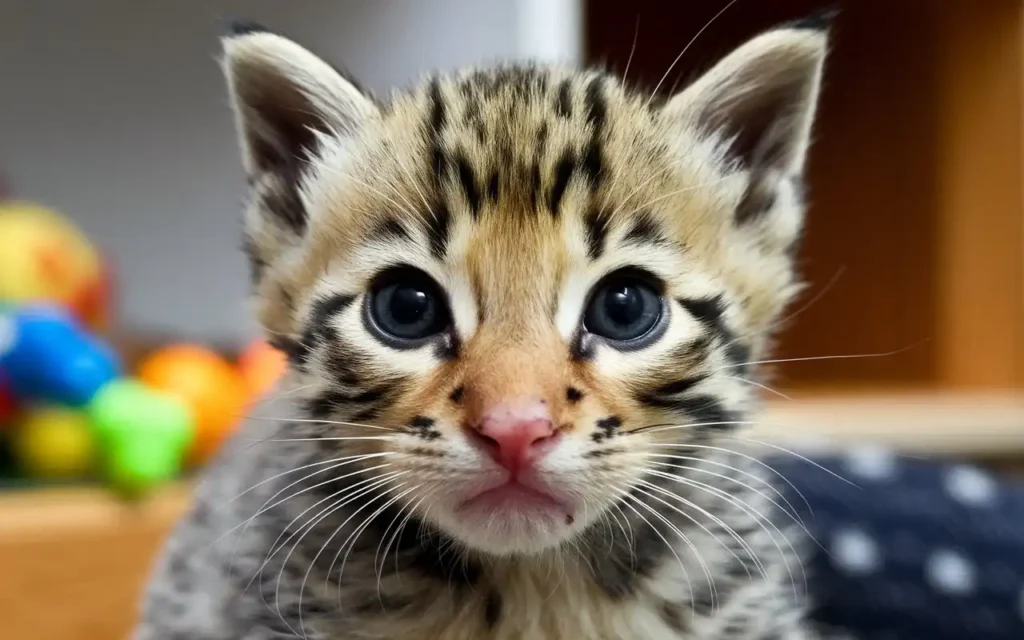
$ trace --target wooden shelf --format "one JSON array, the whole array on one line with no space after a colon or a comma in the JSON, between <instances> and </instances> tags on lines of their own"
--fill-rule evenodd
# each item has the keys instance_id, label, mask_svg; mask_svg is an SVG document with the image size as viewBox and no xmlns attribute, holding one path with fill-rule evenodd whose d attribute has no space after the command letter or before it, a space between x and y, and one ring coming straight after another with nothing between
<instances>
[{"instance_id":1,"label":"wooden shelf","mask_svg":"<svg viewBox=\"0 0 1024 640\"><path fill-rule=\"evenodd\" d=\"M82 488L27 490L0 494L0 564L5 578L0 581L0 610L4 637L40 640L118 640L126 638L134 622L139 594L148 574L155 552L170 529L188 505L189 486L172 486L137 504L124 504L102 489Z\"/></svg>"},{"instance_id":2,"label":"wooden shelf","mask_svg":"<svg viewBox=\"0 0 1024 640\"><path fill-rule=\"evenodd\" d=\"M973 0L850 0L839 3L809 166L809 211L799 266L810 286L803 301L819 298L784 328L779 340L779 359L904 350L887 357L792 362L779 367L784 386L911 386L977 392L1024 388L1024 118L1024 4L1017 2L977 2ZM753 34L837 3L833 0L780 0L740 3L715 17L724 8L722 0L693 0L689 2L589 0L586 23L588 58L622 72L629 65L629 80L653 88L685 45L687 50L664 85L682 84Z\"/></svg>"},{"instance_id":3,"label":"wooden shelf","mask_svg":"<svg viewBox=\"0 0 1024 640\"><path fill-rule=\"evenodd\" d=\"M919 393L856 393L799 395L792 400L771 401L751 437L782 446L810 448L839 448L861 443L882 445L905 453L970 457L1007 456L1024 457L1024 393Z\"/></svg>"}]
</instances>

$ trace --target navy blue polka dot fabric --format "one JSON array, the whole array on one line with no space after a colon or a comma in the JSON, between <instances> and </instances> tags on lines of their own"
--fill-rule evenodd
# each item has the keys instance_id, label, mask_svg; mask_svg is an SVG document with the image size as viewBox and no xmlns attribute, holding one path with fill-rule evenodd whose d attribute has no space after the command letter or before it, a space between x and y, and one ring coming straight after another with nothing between
<instances>
[{"instance_id":1,"label":"navy blue polka dot fabric","mask_svg":"<svg viewBox=\"0 0 1024 640\"><path fill-rule=\"evenodd\" d=\"M1024 483L997 478L973 466L893 456L881 450L859 449L838 456L813 458L823 469L792 456L773 458L769 464L793 483L790 500L819 544L812 568L812 586L820 605L814 615L823 623L847 629L862 640L1024 640Z\"/></svg>"}]
</instances>

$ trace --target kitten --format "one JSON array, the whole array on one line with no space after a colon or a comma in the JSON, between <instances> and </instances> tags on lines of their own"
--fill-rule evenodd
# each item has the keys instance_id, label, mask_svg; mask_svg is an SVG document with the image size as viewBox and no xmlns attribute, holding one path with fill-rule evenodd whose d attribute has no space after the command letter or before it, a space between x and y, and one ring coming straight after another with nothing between
<instances>
[{"instance_id":1,"label":"kitten","mask_svg":"<svg viewBox=\"0 0 1024 640\"><path fill-rule=\"evenodd\" d=\"M817 17L776 27L744 44L668 100L636 92L605 72L511 65L434 78L379 103L322 60L292 41L253 25L240 25L224 38L224 65L250 187L244 234L259 320L292 364L280 392L259 410L205 474L191 511L172 534L149 587L137 639L395 638L792 640L817 637L806 621L800 530L761 464L741 451L736 434L756 408L755 373L781 311L799 289L792 260L802 221L801 183L828 39L828 18Z\"/></svg>"}]
</instances>

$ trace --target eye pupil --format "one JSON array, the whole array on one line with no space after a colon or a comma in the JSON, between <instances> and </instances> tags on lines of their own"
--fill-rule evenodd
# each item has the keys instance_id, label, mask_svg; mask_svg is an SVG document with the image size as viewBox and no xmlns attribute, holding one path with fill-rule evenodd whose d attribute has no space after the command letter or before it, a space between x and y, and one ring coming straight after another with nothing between
<instances>
[{"instance_id":1,"label":"eye pupil","mask_svg":"<svg viewBox=\"0 0 1024 640\"><path fill-rule=\"evenodd\" d=\"M367 321L372 332L387 344L399 348L415 348L422 345L422 341L447 330L450 325L450 318L444 296L440 288L427 274L412 268L400 268L381 274L367 297Z\"/></svg>"},{"instance_id":2,"label":"eye pupil","mask_svg":"<svg viewBox=\"0 0 1024 640\"><path fill-rule=\"evenodd\" d=\"M636 288L628 285L619 285L610 289L605 298L605 311L609 320L616 324L626 326L633 324L642 316L644 309L644 301Z\"/></svg>"},{"instance_id":3,"label":"eye pupil","mask_svg":"<svg viewBox=\"0 0 1024 640\"><path fill-rule=\"evenodd\" d=\"M608 277L593 290L583 320L584 328L588 333L602 337L609 341L625 345L637 345L640 340L652 333L662 316L664 307L662 297L650 278L628 272L619 272Z\"/></svg>"},{"instance_id":4,"label":"eye pupil","mask_svg":"<svg viewBox=\"0 0 1024 640\"><path fill-rule=\"evenodd\" d=\"M428 312L431 302L428 293L419 288L412 286L400 286L395 289L390 302L390 312L392 317L397 323L409 325L419 322Z\"/></svg>"}]
</instances>

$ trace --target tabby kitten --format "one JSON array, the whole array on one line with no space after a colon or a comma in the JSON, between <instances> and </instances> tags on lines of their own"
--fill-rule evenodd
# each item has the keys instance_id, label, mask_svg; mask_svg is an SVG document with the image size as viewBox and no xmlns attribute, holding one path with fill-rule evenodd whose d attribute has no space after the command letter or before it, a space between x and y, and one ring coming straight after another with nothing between
<instances>
[{"instance_id":1,"label":"tabby kitten","mask_svg":"<svg viewBox=\"0 0 1024 640\"><path fill-rule=\"evenodd\" d=\"M286 638L597 639L809 639L798 529L761 464L740 449L736 434L756 406L754 379L780 312L799 289L791 263L802 222L801 182L827 45L827 19L815 18L776 27L744 44L679 93L665 100L632 90L606 72L514 65L440 76L379 103L325 62L290 40L254 25L239 25L223 39L225 69L250 187L244 234L259 320L292 362L287 379L205 474L191 511L170 538L151 583L136 638L197 640Z\"/></svg>"}]
</instances>

